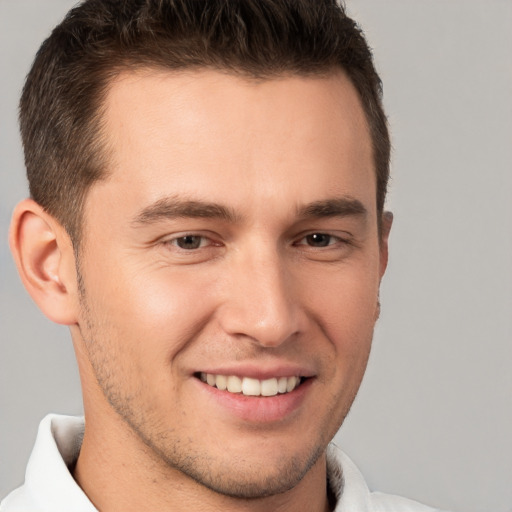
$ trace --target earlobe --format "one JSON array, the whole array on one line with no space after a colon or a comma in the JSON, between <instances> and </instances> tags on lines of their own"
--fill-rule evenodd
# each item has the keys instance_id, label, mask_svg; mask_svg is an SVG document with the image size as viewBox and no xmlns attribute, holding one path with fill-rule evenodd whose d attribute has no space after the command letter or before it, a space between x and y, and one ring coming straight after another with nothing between
<instances>
[{"instance_id":1,"label":"earlobe","mask_svg":"<svg viewBox=\"0 0 512 512\"><path fill-rule=\"evenodd\" d=\"M36 202L30 199L26 199L17 205L13 214L9 238L10 245L22 282L34 301L45 315L53 321L60 324L71 325L77 322L77 294L75 262L72 244L64 228Z\"/></svg>"}]
</instances>

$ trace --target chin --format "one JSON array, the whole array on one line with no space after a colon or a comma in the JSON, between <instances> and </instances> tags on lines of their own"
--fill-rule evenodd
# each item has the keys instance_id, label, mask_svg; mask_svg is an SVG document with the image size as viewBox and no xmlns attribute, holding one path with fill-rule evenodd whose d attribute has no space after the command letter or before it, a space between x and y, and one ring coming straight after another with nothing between
<instances>
[{"instance_id":1,"label":"chin","mask_svg":"<svg viewBox=\"0 0 512 512\"><path fill-rule=\"evenodd\" d=\"M239 499L257 499L282 494L297 486L323 454L324 450L319 449L308 457L279 457L279 461L266 462L235 459L230 459L229 469L221 463L201 461L196 460L193 465L179 467L178 469L201 485L218 494Z\"/></svg>"}]
</instances>

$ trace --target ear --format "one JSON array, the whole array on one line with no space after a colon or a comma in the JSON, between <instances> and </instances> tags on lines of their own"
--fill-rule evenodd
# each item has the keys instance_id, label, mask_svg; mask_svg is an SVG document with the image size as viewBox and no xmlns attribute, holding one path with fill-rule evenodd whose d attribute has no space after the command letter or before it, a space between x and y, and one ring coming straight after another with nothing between
<instances>
[{"instance_id":1,"label":"ear","mask_svg":"<svg viewBox=\"0 0 512 512\"><path fill-rule=\"evenodd\" d=\"M77 322L79 307L74 251L69 235L56 219L47 213L41 206L31 199L26 199L17 205L13 214L9 238L9 243L23 284L40 309L48 318L57 323L67 325L71 325Z\"/></svg>"},{"instance_id":2,"label":"ear","mask_svg":"<svg viewBox=\"0 0 512 512\"><path fill-rule=\"evenodd\" d=\"M391 229L393 221L393 216L392 212L386 211L382 215L381 225L380 244L380 275L381 280L386 270L388 262L388 242Z\"/></svg>"}]
</instances>

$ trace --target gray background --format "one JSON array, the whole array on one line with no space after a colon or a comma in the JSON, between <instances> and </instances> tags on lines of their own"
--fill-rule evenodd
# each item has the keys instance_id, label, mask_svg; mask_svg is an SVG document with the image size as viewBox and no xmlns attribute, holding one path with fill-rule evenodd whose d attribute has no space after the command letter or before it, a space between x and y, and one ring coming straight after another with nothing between
<instances>
[{"instance_id":1,"label":"gray background","mask_svg":"<svg viewBox=\"0 0 512 512\"><path fill-rule=\"evenodd\" d=\"M385 100L394 138L393 177L389 206L396 214L391 241L391 262L382 290L383 313L377 329L369 370L349 418L336 438L366 475L372 488L403 495L457 512L512 512L512 186L512 4L510 0L347 0L349 11L361 22L373 47L385 86ZM15 203L27 194L15 113L21 84L39 44L74 2L70 0L0 0L0 496L21 483L39 420L48 412L81 413L79 382L67 329L50 324L39 312L23 290L5 243L10 215Z\"/></svg>"}]
</instances>

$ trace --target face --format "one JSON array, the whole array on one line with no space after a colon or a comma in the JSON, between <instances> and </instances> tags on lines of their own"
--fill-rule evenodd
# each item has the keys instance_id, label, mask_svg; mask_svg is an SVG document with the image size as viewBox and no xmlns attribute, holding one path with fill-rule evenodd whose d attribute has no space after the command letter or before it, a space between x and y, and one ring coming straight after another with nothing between
<instances>
[{"instance_id":1,"label":"face","mask_svg":"<svg viewBox=\"0 0 512 512\"><path fill-rule=\"evenodd\" d=\"M378 309L378 288L385 265L386 243L379 244L374 169L369 133L356 91L342 73L322 78L289 77L257 82L212 71L177 73L143 71L122 76L113 84L106 101L105 131L112 156L108 178L93 185L86 200L84 237L80 262L82 303L79 325L72 330L84 384L85 409L90 418L101 416L106 432L119 418L132 435L125 448L135 453L151 452L154 461L225 495L247 497L270 495L292 488L322 459L326 446L347 414L365 370Z\"/></svg>"}]
</instances>

